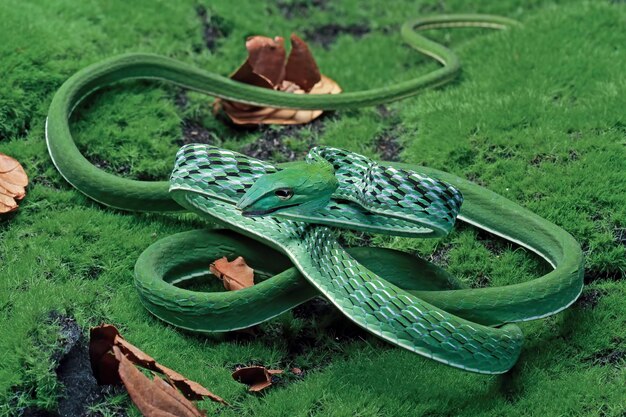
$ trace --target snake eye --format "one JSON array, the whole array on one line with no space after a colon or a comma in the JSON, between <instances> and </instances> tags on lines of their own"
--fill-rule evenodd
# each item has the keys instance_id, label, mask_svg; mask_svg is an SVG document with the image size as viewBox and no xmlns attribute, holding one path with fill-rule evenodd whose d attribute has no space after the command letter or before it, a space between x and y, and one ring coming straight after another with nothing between
<instances>
[{"instance_id":1,"label":"snake eye","mask_svg":"<svg viewBox=\"0 0 626 417\"><path fill-rule=\"evenodd\" d=\"M289 200L293 195L293 190L288 188L280 188L282 189L278 189L275 191L275 195L281 200Z\"/></svg>"}]
</instances>

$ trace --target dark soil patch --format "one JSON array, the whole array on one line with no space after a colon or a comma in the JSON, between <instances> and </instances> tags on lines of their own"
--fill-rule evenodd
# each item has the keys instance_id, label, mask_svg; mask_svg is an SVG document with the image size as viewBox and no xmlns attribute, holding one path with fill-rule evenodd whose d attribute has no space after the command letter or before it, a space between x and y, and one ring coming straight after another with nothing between
<instances>
[{"instance_id":1,"label":"dark soil patch","mask_svg":"<svg viewBox=\"0 0 626 417\"><path fill-rule=\"evenodd\" d=\"M476 236L476 240L480 242L489 252L496 256L500 255L504 252L506 248L510 248L511 245L498 240L493 239L493 237L486 232L479 232Z\"/></svg>"},{"instance_id":2,"label":"dark soil patch","mask_svg":"<svg viewBox=\"0 0 626 417\"><path fill-rule=\"evenodd\" d=\"M451 245L441 245L436 248L434 252L430 255L428 260L438 266L443 267L447 266L449 261L449 253L452 247Z\"/></svg>"},{"instance_id":3,"label":"dark soil patch","mask_svg":"<svg viewBox=\"0 0 626 417\"><path fill-rule=\"evenodd\" d=\"M180 146L193 143L209 144L213 145L217 144L216 135L198 122L188 119L183 120L183 129L182 127L183 137L177 142Z\"/></svg>"},{"instance_id":4,"label":"dark soil patch","mask_svg":"<svg viewBox=\"0 0 626 417\"><path fill-rule=\"evenodd\" d=\"M364 232L356 231L351 231L350 232L338 233L337 240L344 248L357 247L372 246L372 235L368 233ZM346 233L350 233L350 242L346 237Z\"/></svg>"},{"instance_id":5,"label":"dark soil patch","mask_svg":"<svg viewBox=\"0 0 626 417\"><path fill-rule=\"evenodd\" d=\"M484 288L489 287L491 283L491 279L488 275L481 274L476 277L476 278L471 284L471 288Z\"/></svg>"},{"instance_id":6,"label":"dark soil patch","mask_svg":"<svg viewBox=\"0 0 626 417\"><path fill-rule=\"evenodd\" d=\"M626 274L624 271L616 270L603 271L591 268L593 269L585 269L584 282L586 284L590 284L599 281L605 280L610 281L618 281L622 280L626 278Z\"/></svg>"},{"instance_id":7,"label":"dark soil patch","mask_svg":"<svg viewBox=\"0 0 626 417\"><path fill-rule=\"evenodd\" d=\"M315 146L317 137L323 132L325 121L332 117L329 113L325 113L313 121L305 125L269 126L260 126L261 134L257 140L243 147L240 151L249 156L263 160L269 160L277 162L281 162L301 160L312 147ZM300 143L296 150L286 142L285 138L293 138ZM303 133L306 129L310 134L304 137Z\"/></svg>"},{"instance_id":8,"label":"dark soil patch","mask_svg":"<svg viewBox=\"0 0 626 417\"><path fill-rule=\"evenodd\" d=\"M228 36L231 31L230 25L221 17L209 12L204 6L200 5L196 7L196 13L202 23L202 35L204 46L212 52L215 52L221 39ZM196 46L194 49L197 54L202 50Z\"/></svg>"},{"instance_id":9,"label":"dark soil patch","mask_svg":"<svg viewBox=\"0 0 626 417\"><path fill-rule=\"evenodd\" d=\"M89 267L85 273L85 276L89 279L94 280L98 278L104 270L105 269L101 266L97 265L93 265Z\"/></svg>"},{"instance_id":10,"label":"dark soil patch","mask_svg":"<svg viewBox=\"0 0 626 417\"><path fill-rule=\"evenodd\" d=\"M174 96L174 103L177 107L179 110L183 111L188 107L189 101L186 90L182 89L178 89Z\"/></svg>"},{"instance_id":11,"label":"dark soil patch","mask_svg":"<svg viewBox=\"0 0 626 417\"><path fill-rule=\"evenodd\" d=\"M479 177L479 174L475 172L469 172L465 174L465 177L470 181L482 187L488 187L488 183L486 181Z\"/></svg>"},{"instance_id":12,"label":"dark soil patch","mask_svg":"<svg viewBox=\"0 0 626 417\"><path fill-rule=\"evenodd\" d=\"M92 164L101 169L110 173L114 173L120 175L126 175L130 173L131 169L130 165L125 164L115 167L108 161L97 157L88 158Z\"/></svg>"},{"instance_id":13,"label":"dark soil patch","mask_svg":"<svg viewBox=\"0 0 626 417\"><path fill-rule=\"evenodd\" d=\"M56 371L59 380L64 386L63 394L62 398L59 402L59 407L58 412L61 417L86 417L93 414L89 411L89 406L102 402L106 396L113 394L116 392L121 392L122 388L110 386L102 386L98 385L92 373L88 351L87 342L82 338L68 353L61 361ZM110 411L110 415L121 416L127 415L122 410L117 408Z\"/></svg>"},{"instance_id":14,"label":"dark soil patch","mask_svg":"<svg viewBox=\"0 0 626 417\"><path fill-rule=\"evenodd\" d=\"M400 130L399 126L394 126L384 130L375 140L376 149L382 160L395 162L400 160L400 154L404 148L399 142Z\"/></svg>"},{"instance_id":15,"label":"dark soil patch","mask_svg":"<svg viewBox=\"0 0 626 417\"><path fill-rule=\"evenodd\" d=\"M558 161L558 157L559 156L551 154L541 153L536 155L531 159L530 164L533 166L540 166L543 162L550 163L555 163Z\"/></svg>"},{"instance_id":16,"label":"dark soil patch","mask_svg":"<svg viewBox=\"0 0 626 417\"><path fill-rule=\"evenodd\" d=\"M543 153L536 154L530 161L530 164L537 167L544 163L569 163L575 161L579 159L579 154L574 150L570 150L567 156L565 157L553 154Z\"/></svg>"},{"instance_id":17,"label":"dark soil patch","mask_svg":"<svg viewBox=\"0 0 626 417\"><path fill-rule=\"evenodd\" d=\"M325 49L329 49L330 47L340 35L347 34L357 38L360 38L369 33L371 29L368 25L364 24L341 25L341 24L332 23L327 25L317 26L311 29L305 30L304 34L307 41L320 45Z\"/></svg>"},{"instance_id":18,"label":"dark soil patch","mask_svg":"<svg viewBox=\"0 0 626 417\"><path fill-rule=\"evenodd\" d=\"M41 174L39 175L34 176L36 177L31 177L31 182L33 185L37 185L48 188L58 190L58 187L45 175Z\"/></svg>"},{"instance_id":19,"label":"dark soil patch","mask_svg":"<svg viewBox=\"0 0 626 417\"><path fill-rule=\"evenodd\" d=\"M317 297L296 307L292 311L293 317L305 321L306 325L295 334L287 334L282 327L271 329L271 339L278 338L287 341L287 353L282 361L285 367L297 366L298 356L305 354L308 356L314 351L320 352L316 356L324 359L314 364L315 369L319 369L329 364L332 359L342 354L342 346L346 343L368 339L370 334L349 320L334 306L326 299L322 297ZM324 351L331 351L331 355L321 353Z\"/></svg>"},{"instance_id":20,"label":"dark soil patch","mask_svg":"<svg viewBox=\"0 0 626 417\"><path fill-rule=\"evenodd\" d=\"M0 219L0 231L5 230L11 227L11 222L17 215L20 211L19 209L5 214L3 214ZM28 199L28 197L25 198Z\"/></svg>"},{"instance_id":21,"label":"dark soil patch","mask_svg":"<svg viewBox=\"0 0 626 417\"><path fill-rule=\"evenodd\" d=\"M588 361L592 362L594 365L605 366L619 365L626 362L626 351L622 350L605 350L600 352L599 352L589 359Z\"/></svg>"},{"instance_id":22,"label":"dark soil patch","mask_svg":"<svg viewBox=\"0 0 626 417\"><path fill-rule=\"evenodd\" d=\"M294 318L303 319L310 319L315 316L319 316L321 315L328 314L335 308L329 301L321 297L317 297L296 307L292 310L292 314Z\"/></svg>"},{"instance_id":23,"label":"dark soil patch","mask_svg":"<svg viewBox=\"0 0 626 417\"><path fill-rule=\"evenodd\" d=\"M139 181L163 181L165 180L163 176L161 175L157 175L145 172L141 172L136 174L135 179Z\"/></svg>"},{"instance_id":24,"label":"dark soil patch","mask_svg":"<svg viewBox=\"0 0 626 417\"><path fill-rule=\"evenodd\" d=\"M273 384L285 385L303 378L312 369L318 370L324 368L337 358L343 355L343 347L347 343L368 338L369 334L346 318L328 301L321 297L317 297L296 307L291 311L294 317L304 321L305 325L294 332L288 327L271 323L267 323L237 332L228 332L226 340L244 344L259 341L266 343L270 346L274 346L277 340L285 343L285 354L276 368L286 371L273 380ZM256 359L252 358L242 363L226 363L223 365L234 370L247 366L264 366L268 365ZM312 357L320 358L311 363ZM299 368L295 373L292 368Z\"/></svg>"},{"instance_id":25,"label":"dark soil patch","mask_svg":"<svg viewBox=\"0 0 626 417\"><path fill-rule=\"evenodd\" d=\"M353 341L359 339L363 340L369 337L369 333L362 329L342 315L327 299L317 297L296 307L292 311L293 316L300 319L313 321L314 325L306 328L299 332L297 336L289 341L289 356L294 357L315 348L319 343L319 335L322 331L328 334L336 342L341 343Z\"/></svg>"},{"instance_id":26,"label":"dark soil patch","mask_svg":"<svg viewBox=\"0 0 626 417\"><path fill-rule=\"evenodd\" d=\"M568 161L576 161L578 160L580 156L578 152L575 150L570 150L568 154Z\"/></svg>"},{"instance_id":27,"label":"dark soil patch","mask_svg":"<svg viewBox=\"0 0 626 417\"><path fill-rule=\"evenodd\" d=\"M387 119L392 118L396 121L398 119L397 115L397 111L394 109L390 109L387 105L383 104L376 106L376 109L379 114L383 119Z\"/></svg>"},{"instance_id":28,"label":"dark soil patch","mask_svg":"<svg viewBox=\"0 0 626 417\"><path fill-rule=\"evenodd\" d=\"M80 327L77 323L76 320L71 317L61 314L53 310L49 315L48 321L51 323L56 323L59 327L57 343L57 349L53 354L51 358L53 362L58 364L77 344L82 335Z\"/></svg>"},{"instance_id":29,"label":"dark soil patch","mask_svg":"<svg viewBox=\"0 0 626 417\"><path fill-rule=\"evenodd\" d=\"M404 132L398 112L396 109L391 109L387 106L383 104L376 107L377 112L379 115L382 123L387 125L382 132L377 135L374 139L374 143L377 152L381 157L382 160L395 162L400 160L400 154L404 148L400 142L400 138Z\"/></svg>"},{"instance_id":30,"label":"dark soil patch","mask_svg":"<svg viewBox=\"0 0 626 417\"><path fill-rule=\"evenodd\" d=\"M63 386L63 391L58 406L58 417L85 417L95 415L89 411L89 407L105 400L106 396L121 392L122 388L98 385L92 373L88 350L88 344L82 334L81 328L73 318L56 312L51 312L49 320L58 324L59 328L58 339L58 348L52 356L53 361L58 363L56 370L58 380ZM122 417L126 415L123 409L109 409L110 415ZM55 415L53 414L29 414L34 415Z\"/></svg>"},{"instance_id":31,"label":"dark soil patch","mask_svg":"<svg viewBox=\"0 0 626 417\"><path fill-rule=\"evenodd\" d=\"M251 342L255 340L262 335L261 325L256 325L251 327L238 330L230 331L224 334L224 338L226 341L231 342L242 343ZM193 333L194 336L203 337L203 336Z\"/></svg>"},{"instance_id":32,"label":"dark soil patch","mask_svg":"<svg viewBox=\"0 0 626 417\"><path fill-rule=\"evenodd\" d=\"M255 158L263 160L284 161L293 161L298 159L298 154L283 142L282 135L279 131L266 131L258 140L242 148L242 153Z\"/></svg>"},{"instance_id":33,"label":"dark soil patch","mask_svg":"<svg viewBox=\"0 0 626 417\"><path fill-rule=\"evenodd\" d=\"M59 417L59 414L34 407L28 407L24 409L20 415L20 417Z\"/></svg>"},{"instance_id":34,"label":"dark soil patch","mask_svg":"<svg viewBox=\"0 0 626 417\"><path fill-rule=\"evenodd\" d=\"M582 293L578 299L575 303L577 307L585 309L592 309L598 304L600 299L607 293L597 289L585 289Z\"/></svg>"},{"instance_id":35,"label":"dark soil patch","mask_svg":"<svg viewBox=\"0 0 626 417\"><path fill-rule=\"evenodd\" d=\"M278 0L276 4L279 11L288 20L295 18L304 18L309 16L311 11L316 9L322 11L326 10L328 5L328 0L306 0L292 1Z\"/></svg>"}]
</instances>

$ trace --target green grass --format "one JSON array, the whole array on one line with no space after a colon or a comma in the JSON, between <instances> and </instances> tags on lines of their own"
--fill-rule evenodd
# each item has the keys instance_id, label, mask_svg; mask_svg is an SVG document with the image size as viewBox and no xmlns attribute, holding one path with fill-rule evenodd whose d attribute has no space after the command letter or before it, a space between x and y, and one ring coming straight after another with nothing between
<instances>
[{"instance_id":1,"label":"green grass","mask_svg":"<svg viewBox=\"0 0 626 417\"><path fill-rule=\"evenodd\" d=\"M318 10L305 0L271 2L198 0L208 9L207 22L223 34L212 52L205 47L197 2L4 0L0 32L0 151L21 159L33 182L18 214L0 222L0 415L18 415L27 406L55 410L62 391L54 370L60 344L57 325L48 319L52 310L75 318L84 330L103 321L117 325L127 339L168 366L205 385L235 405L228 409L206 402L201 404L211 415L232 416L624 416L626 412L626 82L626 5L618 1L422 1L384 2L328 1ZM451 85L384 107L341 112L324 119L320 128L290 129L282 143L301 154L313 142L341 147L378 157L380 137L392 135L403 148L399 159L451 171L484 185L565 228L579 240L586 253L586 285L582 301L555 317L522 325L527 338L519 364L505 376L487 376L464 373L388 345L372 337L354 337L345 319L330 310L300 318L288 313L262 326L256 339L196 336L161 323L143 310L132 285L132 268L139 253L154 241L173 233L203 226L193 217L122 213L94 204L64 182L48 158L43 133L46 111L54 92L71 73L108 56L140 50L163 54L227 75L246 57L242 41L250 34L283 35L296 31L301 34L326 24L365 25L371 31L360 38L344 32L327 48L311 44L322 70L349 91L400 81L436 68L433 63L401 44L398 25L412 16L442 12L497 13L522 20L525 29L499 33L476 30L438 31L432 36L457 50L464 64L463 75ZM186 106L177 105L180 89L159 83L133 82L110 87L86 100L72 120L73 131L84 153L113 173L141 179L167 178L185 124L203 125L219 144L239 151L285 129L238 130L215 119L210 110L211 97L188 92ZM534 278L547 267L526 251L464 225L445 239L426 241L373 236L370 244L399 248L435 260L471 286L504 285ZM237 363L261 363L273 367L301 366L304 377L285 376L282 383L260 396L250 394L229 376ZM122 395L91 406L92 415L110 415L121 406L139 414ZM348 233L344 240L356 244L371 237Z\"/></svg>"}]
</instances>

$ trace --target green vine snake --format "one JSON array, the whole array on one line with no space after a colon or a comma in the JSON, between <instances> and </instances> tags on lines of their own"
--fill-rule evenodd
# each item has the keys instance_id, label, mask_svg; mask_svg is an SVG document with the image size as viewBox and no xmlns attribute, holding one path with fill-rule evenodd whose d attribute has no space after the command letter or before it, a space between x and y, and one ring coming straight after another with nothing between
<instances>
[{"instance_id":1,"label":"green vine snake","mask_svg":"<svg viewBox=\"0 0 626 417\"><path fill-rule=\"evenodd\" d=\"M489 374L505 373L517 362L522 344L522 333L514 323L541 318L560 312L574 302L582 290L583 258L579 244L564 230L503 197L452 174L416 165L373 161L352 152L323 147L311 149L306 161L278 166L207 145L188 145L178 152L170 182L143 182L123 178L104 172L90 163L74 144L68 121L73 109L88 94L108 84L131 78L149 78L163 80L228 100L271 107L332 110L369 106L409 97L426 88L445 84L459 73L460 63L454 52L418 34L419 29L471 26L504 29L518 24L503 17L483 15L445 15L403 24L401 33L407 45L439 61L443 66L427 75L381 88L323 96L287 94L243 84L162 56L147 54L122 55L90 66L69 77L53 98L46 123L46 138L51 159L65 180L92 199L116 209L136 211L193 211L226 228L221 230L199 230L176 234L154 243L140 255L135 268L135 282L142 302L151 313L173 325L200 332L220 332L248 327L276 316L321 293L353 322L387 341L443 363L470 371ZM457 219L530 249L548 262L554 270L538 279L509 286L490 288L466 288L441 269L405 253L381 248L342 248L335 239L334 228L347 228L395 235L425 237L445 235ZM267 278L252 287L230 292L193 292L176 285L206 273L208 262L219 257L241 255Z\"/></svg>"}]
</instances>

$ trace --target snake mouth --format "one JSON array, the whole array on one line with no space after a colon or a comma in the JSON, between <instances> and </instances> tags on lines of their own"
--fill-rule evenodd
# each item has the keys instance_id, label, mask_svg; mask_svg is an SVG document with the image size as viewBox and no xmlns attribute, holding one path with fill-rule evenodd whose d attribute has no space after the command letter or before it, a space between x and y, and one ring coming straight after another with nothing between
<instances>
[{"instance_id":1,"label":"snake mouth","mask_svg":"<svg viewBox=\"0 0 626 417\"><path fill-rule=\"evenodd\" d=\"M259 217L271 214L277 212L278 210L282 210L300 205L298 204L292 204L265 210L256 210L242 211L242 215L245 217Z\"/></svg>"}]
</instances>

